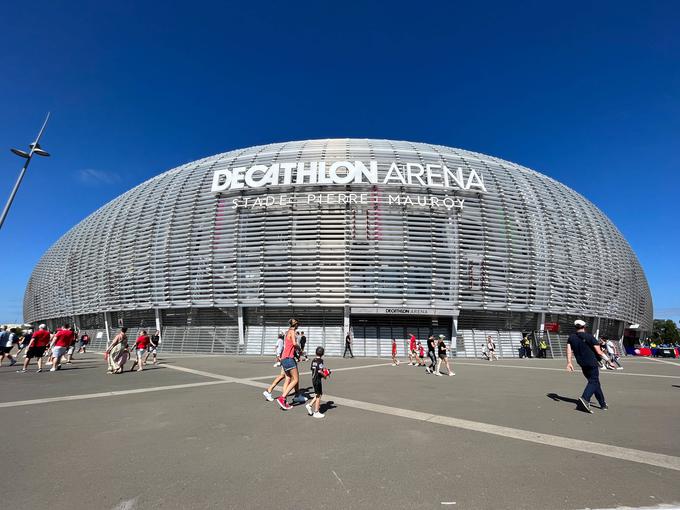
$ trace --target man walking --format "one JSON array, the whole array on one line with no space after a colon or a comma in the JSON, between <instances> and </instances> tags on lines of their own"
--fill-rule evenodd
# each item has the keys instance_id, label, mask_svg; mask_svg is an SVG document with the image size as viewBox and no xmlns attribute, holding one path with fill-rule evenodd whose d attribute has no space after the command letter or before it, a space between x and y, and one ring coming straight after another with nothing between
<instances>
[{"instance_id":1,"label":"man walking","mask_svg":"<svg viewBox=\"0 0 680 510\"><path fill-rule=\"evenodd\" d=\"M32 358L37 358L38 372L42 372L43 358L45 351L49 345L51 336L45 324L40 324L39 328L32 336L29 342L25 356L23 367L19 372L25 373Z\"/></svg>"},{"instance_id":2,"label":"man walking","mask_svg":"<svg viewBox=\"0 0 680 510\"><path fill-rule=\"evenodd\" d=\"M590 405L590 398L594 394L602 410L608 409L599 379L599 374L598 357L605 357L600 347L597 339L592 335L586 332L586 323L579 319L574 322L576 329L576 333L571 334L568 339L567 350L567 370L571 372L574 370L571 357L575 356L584 376L588 381L581 397L579 397L577 406L580 410L593 414Z\"/></svg>"},{"instance_id":3,"label":"man walking","mask_svg":"<svg viewBox=\"0 0 680 510\"><path fill-rule=\"evenodd\" d=\"M345 349L343 355L344 359L348 351L352 359L354 357L352 352L351 345L352 342L350 333L349 332L346 334L345 341Z\"/></svg>"},{"instance_id":4,"label":"man walking","mask_svg":"<svg viewBox=\"0 0 680 510\"><path fill-rule=\"evenodd\" d=\"M429 359L431 363L429 367L426 367L426 372L429 374L434 374L437 363L435 351L436 351L436 343L435 339L433 335L428 337L427 345L428 349L427 354Z\"/></svg>"},{"instance_id":5,"label":"man walking","mask_svg":"<svg viewBox=\"0 0 680 510\"><path fill-rule=\"evenodd\" d=\"M74 331L71 330L67 322L55 335L54 343L52 347L53 364L49 372L53 372L61 369L61 360L62 358L73 341L75 336Z\"/></svg>"}]
</instances>

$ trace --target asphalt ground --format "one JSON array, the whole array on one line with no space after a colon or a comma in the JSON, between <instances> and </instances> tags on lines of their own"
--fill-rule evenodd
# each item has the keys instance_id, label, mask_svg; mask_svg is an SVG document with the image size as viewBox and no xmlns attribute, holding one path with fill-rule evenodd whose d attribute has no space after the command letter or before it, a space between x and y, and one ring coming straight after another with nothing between
<instances>
[{"instance_id":1,"label":"asphalt ground","mask_svg":"<svg viewBox=\"0 0 680 510\"><path fill-rule=\"evenodd\" d=\"M605 372L601 378L610 409L590 415L574 409L586 381L581 374L564 372L565 360L452 360L456 377L436 377L406 363L394 368L385 358L326 359L334 373L324 388L325 419L308 418L303 405L284 412L260 394L277 372L269 358L200 356L165 357L160 366L120 375L107 375L101 354L90 353L60 371L22 374L7 366L0 367L0 425L4 433L0 470L5 480L0 508L62 509L357 508L560 509L680 506L680 362L624 358L625 371ZM302 375L302 387L311 389L311 376Z\"/></svg>"}]
</instances>

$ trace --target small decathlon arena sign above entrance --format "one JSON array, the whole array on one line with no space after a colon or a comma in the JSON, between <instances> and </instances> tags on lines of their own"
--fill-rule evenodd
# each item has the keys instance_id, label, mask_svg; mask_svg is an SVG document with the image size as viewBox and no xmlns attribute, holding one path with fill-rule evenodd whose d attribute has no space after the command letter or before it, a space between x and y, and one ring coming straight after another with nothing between
<instances>
[{"instance_id":1,"label":"small decathlon arena sign above entrance","mask_svg":"<svg viewBox=\"0 0 680 510\"><path fill-rule=\"evenodd\" d=\"M217 193L243 189L252 189L266 187L308 185L337 185L372 184L402 186L413 186L484 193L487 191L482 178L474 169L466 169L459 167L451 169L442 164L427 164L368 161L322 161L279 163L268 165L255 165L248 167L243 166L217 170L214 172L211 191Z\"/></svg>"}]
</instances>

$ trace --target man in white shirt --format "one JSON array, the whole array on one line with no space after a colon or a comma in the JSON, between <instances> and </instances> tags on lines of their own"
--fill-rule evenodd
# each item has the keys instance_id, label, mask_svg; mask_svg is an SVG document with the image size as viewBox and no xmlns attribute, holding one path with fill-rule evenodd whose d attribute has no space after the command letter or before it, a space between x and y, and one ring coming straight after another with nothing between
<instances>
[{"instance_id":1,"label":"man in white shirt","mask_svg":"<svg viewBox=\"0 0 680 510\"><path fill-rule=\"evenodd\" d=\"M624 370L618 360L619 358L616 353L615 346L611 339L605 338L605 344L606 350L611 362L617 365L616 370Z\"/></svg>"}]
</instances>

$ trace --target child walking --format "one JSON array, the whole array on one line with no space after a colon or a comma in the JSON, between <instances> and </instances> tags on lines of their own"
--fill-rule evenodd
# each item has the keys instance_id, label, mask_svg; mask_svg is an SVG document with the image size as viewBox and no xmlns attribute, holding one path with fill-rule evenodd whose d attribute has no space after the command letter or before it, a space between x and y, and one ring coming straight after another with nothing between
<instances>
[{"instance_id":1,"label":"child walking","mask_svg":"<svg viewBox=\"0 0 680 510\"><path fill-rule=\"evenodd\" d=\"M424 355L425 355L424 350L424 348L420 340L417 342L418 354L418 366L425 366Z\"/></svg>"},{"instance_id":2,"label":"child walking","mask_svg":"<svg viewBox=\"0 0 680 510\"><path fill-rule=\"evenodd\" d=\"M315 396L310 403L305 405L309 415L315 418L324 418L324 414L320 412L320 403L323 392L322 387L322 380L330 376L330 371L325 366L322 358L325 352L323 347L319 346L316 349L316 358L312 360L311 366L313 387L315 394Z\"/></svg>"},{"instance_id":3,"label":"child walking","mask_svg":"<svg viewBox=\"0 0 680 510\"><path fill-rule=\"evenodd\" d=\"M394 339L393 337L391 346L392 352L392 366L397 366L399 365L399 361L396 356L397 356L397 345L395 337Z\"/></svg>"}]
</instances>

